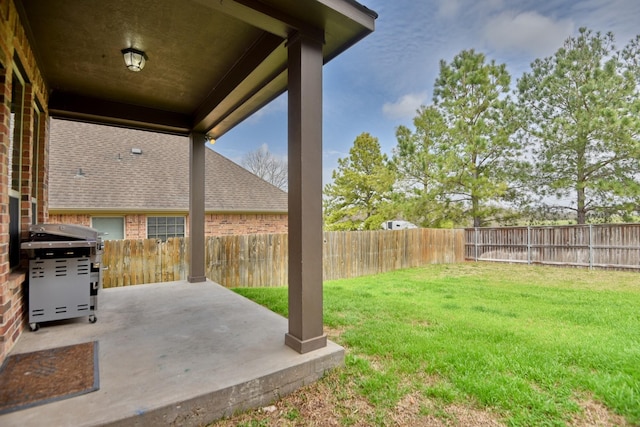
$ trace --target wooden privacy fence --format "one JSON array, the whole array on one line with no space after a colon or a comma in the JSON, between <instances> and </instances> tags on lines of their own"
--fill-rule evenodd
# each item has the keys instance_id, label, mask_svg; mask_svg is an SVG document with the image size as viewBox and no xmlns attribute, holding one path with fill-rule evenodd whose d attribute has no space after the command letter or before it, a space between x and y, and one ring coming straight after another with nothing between
<instances>
[{"instance_id":1,"label":"wooden privacy fence","mask_svg":"<svg viewBox=\"0 0 640 427\"><path fill-rule=\"evenodd\" d=\"M435 263L455 263L464 261L464 234L462 230L442 229L408 229L406 230L390 230L351 232L324 232L324 238L323 259L324 263L323 279L330 280L375 274L383 272Z\"/></svg>"},{"instance_id":2,"label":"wooden privacy fence","mask_svg":"<svg viewBox=\"0 0 640 427\"><path fill-rule=\"evenodd\" d=\"M452 263L464 261L464 230L413 229L392 231L324 232L323 261L323 276L325 280L354 277L433 263ZM206 276L211 280L227 287L285 286L288 281L288 234L261 234L209 237L205 241ZM153 239L106 241L103 259L104 272L103 283L104 288L147 283L186 280L188 272L188 240L184 238L173 238L164 243Z\"/></svg>"},{"instance_id":3,"label":"wooden privacy fence","mask_svg":"<svg viewBox=\"0 0 640 427\"><path fill-rule=\"evenodd\" d=\"M466 260L528 263L628 270L640 270L640 224L601 224L593 225L485 228L465 228L465 256Z\"/></svg>"}]
</instances>

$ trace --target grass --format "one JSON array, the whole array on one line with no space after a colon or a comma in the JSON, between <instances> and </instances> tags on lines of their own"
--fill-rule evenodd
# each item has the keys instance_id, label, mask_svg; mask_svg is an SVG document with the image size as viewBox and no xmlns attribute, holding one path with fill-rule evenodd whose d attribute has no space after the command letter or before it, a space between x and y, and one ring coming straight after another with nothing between
<instances>
[{"instance_id":1,"label":"grass","mask_svg":"<svg viewBox=\"0 0 640 427\"><path fill-rule=\"evenodd\" d=\"M449 405L464 405L490 412L502 424L517 426L557 426L574 424L584 411L584 402L598 402L633 425L640 425L640 275L633 273L583 270L482 263L452 265L437 265L353 279L326 282L324 287L325 325L333 334L332 338L347 349L346 367L327 379L335 393L345 390L363 400L374 410L360 415L343 411L341 425L385 425L406 397L418 396L421 417L431 416L447 422ZM287 311L286 288L240 288L235 291L284 315ZM289 407L287 416L304 424L303 414Z\"/></svg>"}]
</instances>

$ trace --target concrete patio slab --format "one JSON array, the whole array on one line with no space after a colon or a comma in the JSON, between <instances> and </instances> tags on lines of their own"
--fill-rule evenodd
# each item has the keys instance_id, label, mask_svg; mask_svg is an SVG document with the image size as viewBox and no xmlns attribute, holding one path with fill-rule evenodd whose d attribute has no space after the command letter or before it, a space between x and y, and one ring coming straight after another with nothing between
<instances>
[{"instance_id":1,"label":"concrete patio slab","mask_svg":"<svg viewBox=\"0 0 640 427\"><path fill-rule=\"evenodd\" d=\"M84 318L45 324L36 332L25 331L11 354L15 354L96 340L99 344L100 390L84 395L0 416L0 426L111 426L202 425L233 412L264 405L316 380L328 370L344 363L344 349L331 341L325 348L301 355L283 344L288 323L286 319L210 281L195 284L181 281L101 290L98 297L97 323L91 324Z\"/></svg>"}]
</instances>

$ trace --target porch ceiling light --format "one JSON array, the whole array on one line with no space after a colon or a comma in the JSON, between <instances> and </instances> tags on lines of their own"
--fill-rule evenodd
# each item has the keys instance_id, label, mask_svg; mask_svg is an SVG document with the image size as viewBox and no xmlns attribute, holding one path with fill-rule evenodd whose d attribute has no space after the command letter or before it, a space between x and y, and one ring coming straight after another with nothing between
<instances>
[{"instance_id":1,"label":"porch ceiling light","mask_svg":"<svg viewBox=\"0 0 640 427\"><path fill-rule=\"evenodd\" d=\"M146 60L148 59L144 52L133 48L126 48L121 51L123 55L125 64L128 69L134 72L139 72L144 68Z\"/></svg>"}]
</instances>

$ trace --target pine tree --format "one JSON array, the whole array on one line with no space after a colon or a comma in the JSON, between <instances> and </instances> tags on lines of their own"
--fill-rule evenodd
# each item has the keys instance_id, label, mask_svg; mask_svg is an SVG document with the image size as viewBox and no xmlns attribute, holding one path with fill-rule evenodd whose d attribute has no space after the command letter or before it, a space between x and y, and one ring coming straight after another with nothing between
<instances>
[{"instance_id":1,"label":"pine tree","mask_svg":"<svg viewBox=\"0 0 640 427\"><path fill-rule=\"evenodd\" d=\"M640 76L638 69L639 39L632 41L622 52L615 49L613 34L592 33L589 29L581 28L578 36L569 38L553 56L533 61L530 73L525 73L518 83L520 105L527 127L524 136L533 147L535 171L532 183L549 204L558 208L569 209L576 213L578 224L584 224L592 216L626 215L638 209L640 198Z\"/></svg>"},{"instance_id":2,"label":"pine tree","mask_svg":"<svg viewBox=\"0 0 640 427\"><path fill-rule=\"evenodd\" d=\"M339 159L337 169L333 171L332 178L333 182L325 186L324 193L325 198L324 204L325 229L332 230L380 229L380 224L385 220L385 210L388 206L394 181L394 175L388 165L387 157L381 153L380 145L378 139L367 133L362 133L355 140L348 157Z\"/></svg>"},{"instance_id":3,"label":"pine tree","mask_svg":"<svg viewBox=\"0 0 640 427\"><path fill-rule=\"evenodd\" d=\"M521 144L512 137L516 124L513 105L508 95L510 88L510 76L504 64L486 63L484 55L473 50L465 50L455 56L452 62L441 61L439 74L434 86L434 105L420 109L414 123L416 130L412 133L402 126L398 130L398 145L395 151L394 162L401 182L410 184L411 191L405 191L408 203L425 209L426 216L418 221L424 225L430 222L436 225L446 220L459 224L470 220L474 226L481 226L495 219L497 214L503 211L502 203L513 199L516 178L522 166L518 159L521 154Z\"/></svg>"}]
</instances>

